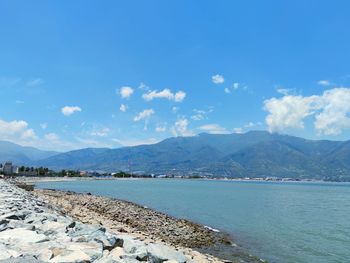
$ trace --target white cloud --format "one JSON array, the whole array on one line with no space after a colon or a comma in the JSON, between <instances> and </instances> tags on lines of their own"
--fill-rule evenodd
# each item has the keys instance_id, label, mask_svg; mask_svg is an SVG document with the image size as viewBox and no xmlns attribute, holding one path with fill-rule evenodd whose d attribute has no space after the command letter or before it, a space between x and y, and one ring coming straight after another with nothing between
<instances>
[{"instance_id":1,"label":"white cloud","mask_svg":"<svg viewBox=\"0 0 350 263\"><path fill-rule=\"evenodd\" d=\"M245 127L248 128L254 127L256 125L252 122L250 122L246 124Z\"/></svg>"},{"instance_id":2,"label":"white cloud","mask_svg":"<svg viewBox=\"0 0 350 263\"><path fill-rule=\"evenodd\" d=\"M32 79L26 82L26 85L29 87L34 87L44 84L44 80L40 78L35 78L33 79Z\"/></svg>"},{"instance_id":3,"label":"white cloud","mask_svg":"<svg viewBox=\"0 0 350 263\"><path fill-rule=\"evenodd\" d=\"M227 134L229 133L225 128L220 126L221 125L215 124L208 124L199 127L200 130L211 134Z\"/></svg>"},{"instance_id":4,"label":"white cloud","mask_svg":"<svg viewBox=\"0 0 350 263\"><path fill-rule=\"evenodd\" d=\"M281 94L286 96L292 94L290 95L295 94L295 89L280 88L279 87L276 91Z\"/></svg>"},{"instance_id":5,"label":"white cloud","mask_svg":"<svg viewBox=\"0 0 350 263\"><path fill-rule=\"evenodd\" d=\"M192 136L194 135L193 131L189 130L188 129L189 121L185 118L179 118L171 128L171 133L175 136Z\"/></svg>"},{"instance_id":6,"label":"white cloud","mask_svg":"<svg viewBox=\"0 0 350 263\"><path fill-rule=\"evenodd\" d=\"M148 124L150 117L156 112L152 109L145 109L144 111L140 112L134 117L134 121L137 122L143 120L144 120L144 130L147 130L148 128Z\"/></svg>"},{"instance_id":7,"label":"white cloud","mask_svg":"<svg viewBox=\"0 0 350 263\"><path fill-rule=\"evenodd\" d=\"M315 129L319 134L332 135L340 134L345 129L350 129L350 88L335 88L333 89L327 90L321 95L305 96L300 96L286 95L281 98L273 98L269 99L264 102L265 107L264 107L268 114L266 118L266 123L271 132L280 131L290 128L295 128L300 129L304 128L304 120L309 116L314 117L313 121Z\"/></svg>"},{"instance_id":8,"label":"white cloud","mask_svg":"<svg viewBox=\"0 0 350 263\"><path fill-rule=\"evenodd\" d=\"M197 121L203 120L207 118L207 112L203 110L194 109L193 112L194 110L195 114L191 116L191 119Z\"/></svg>"},{"instance_id":9,"label":"white cloud","mask_svg":"<svg viewBox=\"0 0 350 263\"><path fill-rule=\"evenodd\" d=\"M147 91L150 90L149 85L148 87L145 83L141 82L139 85L138 89Z\"/></svg>"},{"instance_id":10,"label":"white cloud","mask_svg":"<svg viewBox=\"0 0 350 263\"><path fill-rule=\"evenodd\" d=\"M0 119L0 140L4 140L13 142L17 143L21 143L29 140L33 140L37 138L33 129L28 128L28 123L22 120L16 120L8 122Z\"/></svg>"},{"instance_id":11,"label":"white cloud","mask_svg":"<svg viewBox=\"0 0 350 263\"><path fill-rule=\"evenodd\" d=\"M119 91L121 97L125 99L125 98L129 98L134 92L133 88L126 86L122 87L121 87Z\"/></svg>"},{"instance_id":12,"label":"white cloud","mask_svg":"<svg viewBox=\"0 0 350 263\"><path fill-rule=\"evenodd\" d=\"M208 115L214 111L215 110L211 107L209 107L209 110L202 110L194 109L193 111L195 114L191 116L191 119L196 121L205 120L203 119L208 119Z\"/></svg>"},{"instance_id":13,"label":"white cloud","mask_svg":"<svg viewBox=\"0 0 350 263\"><path fill-rule=\"evenodd\" d=\"M25 121L21 120L16 120L8 122L0 119L0 140L8 141L25 146L30 146L35 147L40 149L51 150L64 150L64 151L83 148L88 147L105 147L111 145L107 143L89 139L83 139L76 137L72 140L68 141L67 140L63 140L55 133L49 133L45 134L41 137L36 135L33 129L29 128L29 124Z\"/></svg>"},{"instance_id":14,"label":"white cloud","mask_svg":"<svg viewBox=\"0 0 350 263\"><path fill-rule=\"evenodd\" d=\"M137 121L144 120L148 119L155 113L153 109L145 109L145 110L139 113L134 117L134 121Z\"/></svg>"},{"instance_id":15,"label":"white cloud","mask_svg":"<svg viewBox=\"0 0 350 263\"><path fill-rule=\"evenodd\" d=\"M90 133L91 136L104 137L105 137L109 134L110 130L111 129L104 127L106 128L97 129L93 129Z\"/></svg>"},{"instance_id":16,"label":"white cloud","mask_svg":"<svg viewBox=\"0 0 350 263\"><path fill-rule=\"evenodd\" d=\"M76 106L66 106L62 108L61 111L64 114L62 115L69 116L76 112L80 112L83 110L80 107Z\"/></svg>"},{"instance_id":17,"label":"white cloud","mask_svg":"<svg viewBox=\"0 0 350 263\"><path fill-rule=\"evenodd\" d=\"M157 132L165 132L166 130L166 126L165 125L161 126L163 125L158 125L155 130Z\"/></svg>"},{"instance_id":18,"label":"white cloud","mask_svg":"<svg viewBox=\"0 0 350 263\"><path fill-rule=\"evenodd\" d=\"M44 138L47 140L51 142L56 142L60 140L58 139L60 139L58 135L54 133L47 133L49 134L45 134Z\"/></svg>"},{"instance_id":19,"label":"white cloud","mask_svg":"<svg viewBox=\"0 0 350 263\"><path fill-rule=\"evenodd\" d=\"M154 99L160 99L162 98L175 101L176 102L181 102L185 99L186 95L186 93L182 91L179 91L174 94L170 89L163 89L163 90L158 92L157 90L149 91L146 93L142 95L143 99L147 101L150 101Z\"/></svg>"},{"instance_id":20,"label":"white cloud","mask_svg":"<svg viewBox=\"0 0 350 263\"><path fill-rule=\"evenodd\" d=\"M196 114L191 116L191 119L195 121L198 121L203 120L207 117L203 114L199 113Z\"/></svg>"},{"instance_id":21,"label":"white cloud","mask_svg":"<svg viewBox=\"0 0 350 263\"><path fill-rule=\"evenodd\" d=\"M34 130L32 129L26 129L26 130L22 132L24 133L22 133L20 138L24 140L30 140L35 139L38 137L35 134Z\"/></svg>"},{"instance_id":22,"label":"white cloud","mask_svg":"<svg viewBox=\"0 0 350 263\"><path fill-rule=\"evenodd\" d=\"M175 101L177 102L181 102L185 99L186 95L186 93L182 91L178 91L180 92L176 92L174 98Z\"/></svg>"},{"instance_id":23,"label":"white cloud","mask_svg":"<svg viewBox=\"0 0 350 263\"><path fill-rule=\"evenodd\" d=\"M266 118L266 123L268 126L270 132L282 131L288 128L304 128L304 119L308 116L312 115L317 107L315 104L315 100L317 96L306 97L298 96L286 95L283 97L278 99L276 98L272 98L264 102L265 106L265 110L269 112L269 114Z\"/></svg>"},{"instance_id":24,"label":"white cloud","mask_svg":"<svg viewBox=\"0 0 350 263\"><path fill-rule=\"evenodd\" d=\"M43 130L47 129L48 125L47 123L41 123L40 126Z\"/></svg>"},{"instance_id":25,"label":"white cloud","mask_svg":"<svg viewBox=\"0 0 350 263\"><path fill-rule=\"evenodd\" d=\"M241 86L241 84L237 82L236 82L234 83L233 83L231 87L228 87L224 88L224 92L228 94L240 88Z\"/></svg>"},{"instance_id":26,"label":"white cloud","mask_svg":"<svg viewBox=\"0 0 350 263\"><path fill-rule=\"evenodd\" d=\"M0 119L0 140L4 140L8 141L25 146L37 147L41 149L54 150L63 150L61 149L70 150L73 148L78 149L76 148L81 148L81 145L75 145L71 142L61 141L57 135L53 133L46 134L42 137L38 137L35 133L33 129L29 128L29 124L25 121L21 120L16 120L8 122Z\"/></svg>"},{"instance_id":27,"label":"white cloud","mask_svg":"<svg viewBox=\"0 0 350 263\"><path fill-rule=\"evenodd\" d=\"M121 104L119 109L121 110L119 111L125 112L126 112L126 111L128 108L128 106L124 104Z\"/></svg>"},{"instance_id":28,"label":"white cloud","mask_svg":"<svg viewBox=\"0 0 350 263\"><path fill-rule=\"evenodd\" d=\"M316 115L315 126L316 130L321 134L330 135L336 135L341 133L345 129L350 129L350 88L335 88L324 92L321 98L322 102L322 111Z\"/></svg>"},{"instance_id":29,"label":"white cloud","mask_svg":"<svg viewBox=\"0 0 350 263\"><path fill-rule=\"evenodd\" d=\"M331 84L332 83L328 80L319 80L317 83L322 86L330 86Z\"/></svg>"},{"instance_id":30,"label":"white cloud","mask_svg":"<svg viewBox=\"0 0 350 263\"><path fill-rule=\"evenodd\" d=\"M224 82L225 81L223 76L219 74L215 74L217 75L213 75L212 78L212 82L215 84L223 84Z\"/></svg>"}]
</instances>

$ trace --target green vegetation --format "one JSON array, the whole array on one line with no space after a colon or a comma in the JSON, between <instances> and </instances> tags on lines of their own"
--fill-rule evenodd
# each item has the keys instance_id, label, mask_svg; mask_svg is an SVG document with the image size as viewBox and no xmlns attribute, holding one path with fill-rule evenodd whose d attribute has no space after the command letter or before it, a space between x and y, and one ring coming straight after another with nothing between
<instances>
[{"instance_id":1,"label":"green vegetation","mask_svg":"<svg viewBox=\"0 0 350 263\"><path fill-rule=\"evenodd\" d=\"M132 174L121 171L112 175L117 178L150 178L153 176L149 175L140 175Z\"/></svg>"}]
</instances>

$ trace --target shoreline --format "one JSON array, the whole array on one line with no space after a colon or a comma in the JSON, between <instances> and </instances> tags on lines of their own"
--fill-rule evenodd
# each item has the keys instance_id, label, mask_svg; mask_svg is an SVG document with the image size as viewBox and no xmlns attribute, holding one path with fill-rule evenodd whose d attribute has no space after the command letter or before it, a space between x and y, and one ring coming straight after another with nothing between
<instances>
[{"instance_id":1,"label":"shoreline","mask_svg":"<svg viewBox=\"0 0 350 263\"><path fill-rule=\"evenodd\" d=\"M64 191L49 189L40 189L34 188L34 195L59 208L65 213L85 223L101 225L112 232L123 233L130 234L145 243L154 242L175 248L187 255L195 256L192 261L197 262L264 262L264 261L247 253L241 248L232 242L231 237L227 234L207 226L202 225L183 219L179 219L132 202L106 197L94 195L87 193L77 193L70 191Z\"/></svg>"},{"instance_id":2,"label":"shoreline","mask_svg":"<svg viewBox=\"0 0 350 263\"><path fill-rule=\"evenodd\" d=\"M26 185L17 186L12 182L0 180L0 262L18 262L22 263L31 262L58 262L130 263L144 262L159 263L164 262L173 263L212 262L218 263L235 261L220 260L216 257L198 252L189 248L184 248L168 245L164 242L138 236L127 231L117 231L113 227L113 221L98 222L95 218L89 218L82 216L87 220L78 220L77 215L71 216L59 207L41 197L33 191L27 191L22 188L31 189Z\"/></svg>"},{"instance_id":3,"label":"shoreline","mask_svg":"<svg viewBox=\"0 0 350 263\"><path fill-rule=\"evenodd\" d=\"M191 178L154 178L134 177L128 178L100 177L102 178L96 177L41 177L14 177L14 180L19 181L23 183L31 184L51 182L62 182L77 181L106 180L151 180L155 179L164 180L198 180L213 181L236 182L250 182L255 183L253 182L264 183L277 183L281 184L298 183L323 183L328 184L326 183L337 184L350 184L350 182L329 181L321 180L261 180L255 179L233 178L199 178L195 179Z\"/></svg>"}]
</instances>

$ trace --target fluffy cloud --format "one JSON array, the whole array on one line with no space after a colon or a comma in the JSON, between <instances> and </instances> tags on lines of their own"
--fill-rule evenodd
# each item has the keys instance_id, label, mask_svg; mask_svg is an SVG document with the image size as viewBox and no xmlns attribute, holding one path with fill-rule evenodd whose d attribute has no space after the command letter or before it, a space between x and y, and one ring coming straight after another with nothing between
<instances>
[{"instance_id":1,"label":"fluffy cloud","mask_svg":"<svg viewBox=\"0 0 350 263\"><path fill-rule=\"evenodd\" d=\"M228 94L235 90L239 89L241 86L241 84L237 82L233 83L231 87L228 88L227 86L224 90L224 92Z\"/></svg>"},{"instance_id":2,"label":"fluffy cloud","mask_svg":"<svg viewBox=\"0 0 350 263\"><path fill-rule=\"evenodd\" d=\"M176 102L181 102L185 99L186 95L186 93L182 91L179 91L174 94L170 89L163 89L163 90L158 92L157 90L149 91L146 93L142 95L143 99L147 101L150 101L154 99L160 99L162 98L175 101Z\"/></svg>"},{"instance_id":3,"label":"fluffy cloud","mask_svg":"<svg viewBox=\"0 0 350 263\"><path fill-rule=\"evenodd\" d=\"M126 112L126 111L128 108L128 106L124 104L121 104L119 109L121 110L119 111L125 112Z\"/></svg>"},{"instance_id":4,"label":"fluffy cloud","mask_svg":"<svg viewBox=\"0 0 350 263\"><path fill-rule=\"evenodd\" d=\"M40 126L43 130L47 129L48 125L47 123L41 123Z\"/></svg>"},{"instance_id":5,"label":"fluffy cloud","mask_svg":"<svg viewBox=\"0 0 350 263\"><path fill-rule=\"evenodd\" d=\"M68 116L69 116L76 112L80 112L83 110L80 107L76 106L66 106L62 108L61 111L63 115Z\"/></svg>"},{"instance_id":6,"label":"fluffy cloud","mask_svg":"<svg viewBox=\"0 0 350 263\"><path fill-rule=\"evenodd\" d=\"M184 118L179 118L171 128L171 133L175 136L192 136L194 135L193 131L189 130L188 127L189 123L188 119Z\"/></svg>"},{"instance_id":7,"label":"fluffy cloud","mask_svg":"<svg viewBox=\"0 0 350 263\"><path fill-rule=\"evenodd\" d=\"M340 134L345 129L350 128L350 102L350 88L335 88L333 89L327 90L321 95L305 96L286 95L281 98L273 98L269 99L264 102L264 107L268 114L266 118L266 123L271 132L280 131L290 128L304 128L304 119L310 116L314 117L313 121L315 129L319 134L332 135Z\"/></svg>"},{"instance_id":8,"label":"fluffy cloud","mask_svg":"<svg viewBox=\"0 0 350 263\"><path fill-rule=\"evenodd\" d=\"M238 89L240 86L241 85L237 82L235 82L232 87L234 88L232 89Z\"/></svg>"},{"instance_id":9,"label":"fluffy cloud","mask_svg":"<svg viewBox=\"0 0 350 263\"><path fill-rule=\"evenodd\" d=\"M81 139L77 137L74 138L69 141L62 139L55 133L47 133L42 136L37 136L33 129L29 128L29 124L25 121L21 120L7 121L0 119L0 140L8 141L25 146L29 146L36 147L40 149L51 150L60 150L64 151L83 148L90 147L108 147L112 145L110 144L93 140L88 137L87 139ZM96 131L96 136L102 137L106 130ZM92 134L87 134L90 136Z\"/></svg>"},{"instance_id":10,"label":"fluffy cloud","mask_svg":"<svg viewBox=\"0 0 350 263\"><path fill-rule=\"evenodd\" d=\"M217 75L213 75L212 78L212 82L215 84L221 84L225 82L223 81L225 81L223 76L219 74L215 74Z\"/></svg>"},{"instance_id":11,"label":"fluffy cloud","mask_svg":"<svg viewBox=\"0 0 350 263\"><path fill-rule=\"evenodd\" d=\"M217 124L208 124L199 127L200 130L211 134L228 134L229 132L224 128Z\"/></svg>"},{"instance_id":12,"label":"fluffy cloud","mask_svg":"<svg viewBox=\"0 0 350 263\"><path fill-rule=\"evenodd\" d=\"M121 87L119 91L121 97L125 99L125 98L129 98L134 92L133 88L126 86L122 87Z\"/></svg>"},{"instance_id":13,"label":"fluffy cloud","mask_svg":"<svg viewBox=\"0 0 350 263\"><path fill-rule=\"evenodd\" d=\"M144 120L144 130L147 130L148 128L148 124L150 117L156 112L152 109L145 109L144 111L140 112L134 117L134 121L137 122L143 120Z\"/></svg>"},{"instance_id":14,"label":"fluffy cloud","mask_svg":"<svg viewBox=\"0 0 350 263\"><path fill-rule=\"evenodd\" d=\"M28 128L28 123L22 120L16 120L8 122L0 119L0 140L5 140L14 142L18 142L20 143L24 141L33 140L37 139L37 137L34 132L33 129Z\"/></svg>"},{"instance_id":15,"label":"fluffy cloud","mask_svg":"<svg viewBox=\"0 0 350 263\"><path fill-rule=\"evenodd\" d=\"M314 123L317 131L322 134L329 135L336 135L341 133L345 129L350 129L350 89L346 88L338 88L325 91L322 97L320 98L322 106L322 111L316 115L316 119Z\"/></svg>"},{"instance_id":16,"label":"fluffy cloud","mask_svg":"<svg viewBox=\"0 0 350 263\"><path fill-rule=\"evenodd\" d=\"M175 102L181 102L185 99L186 95L186 93L182 91L178 91L180 92L176 92L174 98Z\"/></svg>"}]
</instances>

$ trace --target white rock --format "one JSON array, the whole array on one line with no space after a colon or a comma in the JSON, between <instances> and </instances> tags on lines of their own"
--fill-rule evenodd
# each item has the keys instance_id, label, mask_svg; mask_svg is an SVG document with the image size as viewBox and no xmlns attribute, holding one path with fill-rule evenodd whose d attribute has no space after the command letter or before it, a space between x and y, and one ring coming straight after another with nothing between
<instances>
[{"instance_id":1,"label":"white rock","mask_svg":"<svg viewBox=\"0 0 350 263\"><path fill-rule=\"evenodd\" d=\"M76 262L82 262L86 261L90 262L91 261L91 257L84 252L80 250L63 250L61 253L50 260L48 261L51 262L67 263Z\"/></svg>"},{"instance_id":2,"label":"white rock","mask_svg":"<svg viewBox=\"0 0 350 263\"><path fill-rule=\"evenodd\" d=\"M48 239L46 235L36 233L36 232L21 228L16 228L18 229L11 229L0 232L0 241L2 242L14 244L19 243L17 242L24 243L37 243L47 241Z\"/></svg>"},{"instance_id":3,"label":"white rock","mask_svg":"<svg viewBox=\"0 0 350 263\"><path fill-rule=\"evenodd\" d=\"M187 261L187 259L184 255L184 254L169 247L159 244L149 244L148 247L148 254L150 262L155 263L161 263L168 260L174 260L180 263L183 263Z\"/></svg>"}]
</instances>

